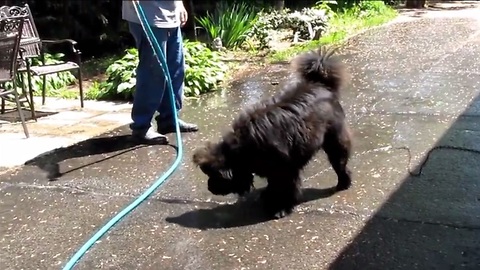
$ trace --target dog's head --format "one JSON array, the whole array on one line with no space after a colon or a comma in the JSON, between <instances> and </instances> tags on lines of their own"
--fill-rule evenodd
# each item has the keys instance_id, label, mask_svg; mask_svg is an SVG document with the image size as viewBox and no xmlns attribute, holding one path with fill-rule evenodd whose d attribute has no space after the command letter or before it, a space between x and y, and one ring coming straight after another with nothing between
<instances>
[{"instance_id":1,"label":"dog's head","mask_svg":"<svg viewBox=\"0 0 480 270\"><path fill-rule=\"evenodd\" d=\"M249 192L252 186L253 180L253 173L243 172L233 159L232 161L231 148L224 142L216 144L208 142L202 147L196 150L193 155L193 163L197 165L201 170L205 174L209 177L208 182L208 189L212 194L219 195L226 195L232 193L243 195Z\"/></svg>"}]
</instances>

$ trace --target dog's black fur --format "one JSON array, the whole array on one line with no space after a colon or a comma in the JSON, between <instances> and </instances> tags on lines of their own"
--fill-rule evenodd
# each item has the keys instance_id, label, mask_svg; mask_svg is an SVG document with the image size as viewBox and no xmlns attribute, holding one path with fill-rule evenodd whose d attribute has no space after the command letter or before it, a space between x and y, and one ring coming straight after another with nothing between
<instances>
[{"instance_id":1,"label":"dog's black fur","mask_svg":"<svg viewBox=\"0 0 480 270\"><path fill-rule=\"evenodd\" d=\"M292 62L292 68L295 74L295 82L286 85L281 92L245 110L234 120L232 130L225 134L220 142L216 143L207 142L206 146L196 150L193 156L193 161L208 177L208 190L217 195L226 195L232 193L243 195L251 190L254 174L267 179L268 185L261 195L268 214L276 218L280 218L291 213L299 198L301 182L300 173L318 151L323 148L338 177L337 191L349 189L351 182L351 173L347 166L351 150L351 136L346 124L344 111L339 101L339 94L347 78L345 66L334 54L334 50L323 48L299 55Z\"/></svg>"}]
</instances>

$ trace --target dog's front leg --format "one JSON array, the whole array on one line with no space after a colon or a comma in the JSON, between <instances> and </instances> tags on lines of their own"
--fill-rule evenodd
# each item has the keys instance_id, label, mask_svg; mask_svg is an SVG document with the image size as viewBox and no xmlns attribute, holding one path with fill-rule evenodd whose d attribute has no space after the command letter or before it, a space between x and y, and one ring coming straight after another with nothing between
<instances>
[{"instance_id":1,"label":"dog's front leg","mask_svg":"<svg viewBox=\"0 0 480 270\"><path fill-rule=\"evenodd\" d=\"M301 193L300 188L301 181L300 180L299 173L294 170L287 172L275 173L275 175L267 177L268 184L265 190L262 192L261 197L265 207L266 213L270 216L277 219L282 218L292 213L295 206L298 202Z\"/></svg>"},{"instance_id":2,"label":"dog's front leg","mask_svg":"<svg viewBox=\"0 0 480 270\"><path fill-rule=\"evenodd\" d=\"M250 192L254 186L253 185L254 176L252 173L245 171L237 170L233 170L233 181L235 193L236 193L240 196L244 196Z\"/></svg>"}]
</instances>

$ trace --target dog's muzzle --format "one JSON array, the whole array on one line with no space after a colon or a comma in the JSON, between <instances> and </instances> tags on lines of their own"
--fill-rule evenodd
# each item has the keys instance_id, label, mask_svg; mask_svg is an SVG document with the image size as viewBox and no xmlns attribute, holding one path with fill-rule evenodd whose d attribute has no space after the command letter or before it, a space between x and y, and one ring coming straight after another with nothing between
<instances>
[{"instance_id":1,"label":"dog's muzzle","mask_svg":"<svg viewBox=\"0 0 480 270\"><path fill-rule=\"evenodd\" d=\"M208 189L212 194L217 195L227 195L233 192L232 187L232 180L223 178L219 178L211 177L208 180Z\"/></svg>"}]
</instances>

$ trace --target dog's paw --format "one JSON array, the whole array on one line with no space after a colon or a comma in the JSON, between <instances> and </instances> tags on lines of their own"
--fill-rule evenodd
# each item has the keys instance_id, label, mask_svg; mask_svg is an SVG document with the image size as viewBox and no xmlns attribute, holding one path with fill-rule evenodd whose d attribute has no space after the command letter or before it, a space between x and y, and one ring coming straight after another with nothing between
<instances>
[{"instance_id":1,"label":"dog's paw","mask_svg":"<svg viewBox=\"0 0 480 270\"><path fill-rule=\"evenodd\" d=\"M351 187L351 183L345 183L347 184L340 183L335 187L335 191L338 192L346 190L350 188Z\"/></svg>"},{"instance_id":2,"label":"dog's paw","mask_svg":"<svg viewBox=\"0 0 480 270\"><path fill-rule=\"evenodd\" d=\"M280 219L285 217L289 215L294 211L290 210L281 210L277 212L273 215L274 220L275 219Z\"/></svg>"},{"instance_id":3,"label":"dog's paw","mask_svg":"<svg viewBox=\"0 0 480 270\"><path fill-rule=\"evenodd\" d=\"M351 187L352 183L352 182L349 170L348 172L347 170L346 173L345 177L343 177L338 179L338 183L335 189L336 189L337 192L349 189Z\"/></svg>"},{"instance_id":4,"label":"dog's paw","mask_svg":"<svg viewBox=\"0 0 480 270\"><path fill-rule=\"evenodd\" d=\"M289 208L279 209L276 207L270 207L266 206L266 212L269 217L275 219L280 219L285 217L288 216L293 213L293 208Z\"/></svg>"}]
</instances>

